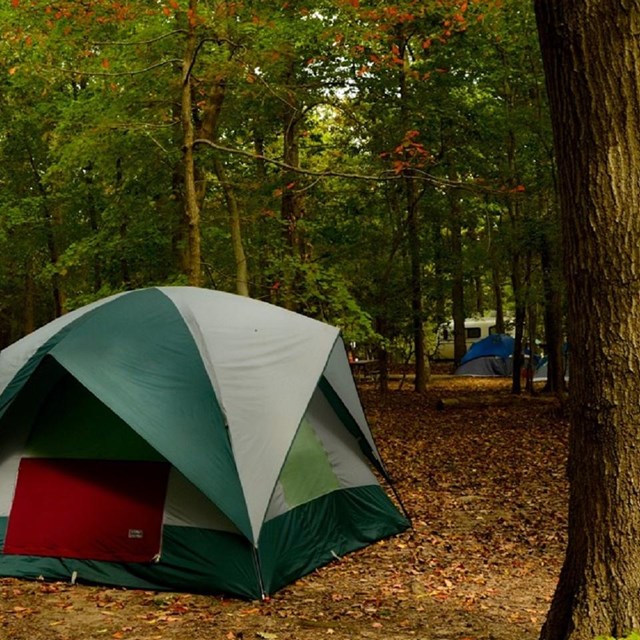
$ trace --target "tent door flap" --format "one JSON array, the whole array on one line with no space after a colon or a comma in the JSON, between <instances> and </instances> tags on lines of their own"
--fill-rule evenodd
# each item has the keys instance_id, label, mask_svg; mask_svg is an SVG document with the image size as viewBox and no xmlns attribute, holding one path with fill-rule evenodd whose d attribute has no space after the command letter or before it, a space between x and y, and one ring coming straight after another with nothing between
<instances>
[{"instance_id":1,"label":"tent door flap","mask_svg":"<svg viewBox=\"0 0 640 640\"><path fill-rule=\"evenodd\" d=\"M10 514L3 554L60 557L121 562L153 562L160 554L163 512L170 466L167 462L23 458L20 463L16 488Z\"/></svg>"}]
</instances>

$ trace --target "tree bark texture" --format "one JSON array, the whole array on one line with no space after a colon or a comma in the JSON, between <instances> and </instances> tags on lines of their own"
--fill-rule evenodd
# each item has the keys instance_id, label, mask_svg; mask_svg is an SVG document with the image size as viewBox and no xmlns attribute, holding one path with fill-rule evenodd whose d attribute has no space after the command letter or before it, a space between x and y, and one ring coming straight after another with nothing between
<instances>
[{"instance_id":1,"label":"tree bark texture","mask_svg":"<svg viewBox=\"0 0 640 640\"><path fill-rule=\"evenodd\" d=\"M568 325L571 354L570 407L571 411L569 535L567 552L556 593L540 637L544 640L590 640L600 635L621 636L640 626L640 175L640 4L637 0L534 0L551 108L559 176L569 306Z\"/></svg>"},{"instance_id":2,"label":"tree bark texture","mask_svg":"<svg viewBox=\"0 0 640 640\"><path fill-rule=\"evenodd\" d=\"M195 127L193 120L192 81L192 69L195 59L197 42L195 25L191 18L196 15L197 5L197 0L189 0L189 6L190 18L182 64L181 111L181 121L183 137L184 193L184 202L186 218L188 225L188 277L190 286L201 286L201 254L200 211L196 186L196 173L194 153Z\"/></svg>"},{"instance_id":3,"label":"tree bark texture","mask_svg":"<svg viewBox=\"0 0 640 640\"><path fill-rule=\"evenodd\" d=\"M285 245L293 259L291 274L285 280L283 290L285 307L290 310L301 311L301 299L305 286L305 279L302 267L310 258L302 224L305 213L305 196L298 183L300 177L294 169L283 169L281 177L282 182L281 209L280 215L283 226ZM303 109L293 88L297 82L297 60L291 51L290 56L283 78L283 85L291 87L286 93L282 110L282 126L283 162L290 167L298 168L300 160L299 149L300 126L304 118Z\"/></svg>"},{"instance_id":4,"label":"tree bark texture","mask_svg":"<svg viewBox=\"0 0 640 640\"><path fill-rule=\"evenodd\" d=\"M229 220L232 246L236 269L235 278L237 295L250 296L249 288L248 265L243 242L240 208L234 187L228 177L224 163L216 156L213 161L214 171L221 188L226 203ZM201 137L215 142L218 138L218 132L221 114L226 95L227 81L224 76L218 76L213 83L205 106L201 128ZM207 182L205 176L201 176L198 192L198 202L202 208L205 199Z\"/></svg>"},{"instance_id":5,"label":"tree bark texture","mask_svg":"<svg viewBox=\"0 0 640 640\"><path fill-rule=\"evenodd\" d=\"M214 171L221 187L226 203L229 219L232 246L236 268L235 276L236 288L236 294L249 297L250 293L249 289L248 268L247 260L242 239L242 230L240 208L231 182L228 177L223 163L218 157L213 160Z\"/></svg>"}]
</instances>

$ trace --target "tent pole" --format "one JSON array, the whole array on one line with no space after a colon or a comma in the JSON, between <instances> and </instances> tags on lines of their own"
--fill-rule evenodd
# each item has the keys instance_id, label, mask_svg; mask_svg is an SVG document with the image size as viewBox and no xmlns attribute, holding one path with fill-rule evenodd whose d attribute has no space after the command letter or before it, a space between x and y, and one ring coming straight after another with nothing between
<instances>
[{"instance_id":1,"label":"tent pole","mask_svg":"<svg viewBox=\"0 0 640 640\"><path fill-rule=\"evenodd\" d=\"M262 600L267 599L267 595L265 591L262 577L262 573L260 561L257 546L252 544L252 550L255 568Z\"/></svg>"}]
</instances>

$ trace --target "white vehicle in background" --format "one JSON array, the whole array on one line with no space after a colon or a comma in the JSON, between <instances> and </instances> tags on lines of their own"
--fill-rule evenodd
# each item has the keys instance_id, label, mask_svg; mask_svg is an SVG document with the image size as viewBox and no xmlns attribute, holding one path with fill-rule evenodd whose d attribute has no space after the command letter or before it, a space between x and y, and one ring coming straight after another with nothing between
<instances>
[{"instance_id":1,"label":"white vehicle in background","mask_svg":"<svg viewBox=\"0 0 640 640\"><path fill-rule=\"evenodd\" d=\"M475 342L497 332L495 315L479 318L469 318L465 319L465 337L467 349ZM454 339L453 328L454 324L452 320L440 325L437 331L436 340L436 348L434 354L434 359L439 360L454 360ZM513 332L509 320L505 319L506 329L507 334L512 335Z\"/></svg>"}]
</instances>

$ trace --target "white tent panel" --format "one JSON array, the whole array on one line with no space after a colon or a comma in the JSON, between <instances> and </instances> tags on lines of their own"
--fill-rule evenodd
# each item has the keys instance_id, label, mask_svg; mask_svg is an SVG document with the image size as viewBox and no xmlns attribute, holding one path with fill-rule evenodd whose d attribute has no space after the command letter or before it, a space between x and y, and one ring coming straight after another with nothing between
<instances>
[{"instance_id":1,"label":"white tent panel","mask_svg":"<svg viewBox=\"0 0 640 640\"><path fill-rule=\"evenodd\" d=\"M258 540L261 526L280 472L292 441L338 334L336 328L274 306L236 295L193 288L162 288L163 293L172 300L184 318L201 352L228 423L230 437L255 539ZM213 292L219 298L220 304L210 304Z\"/></svg>"}]
</instances>

